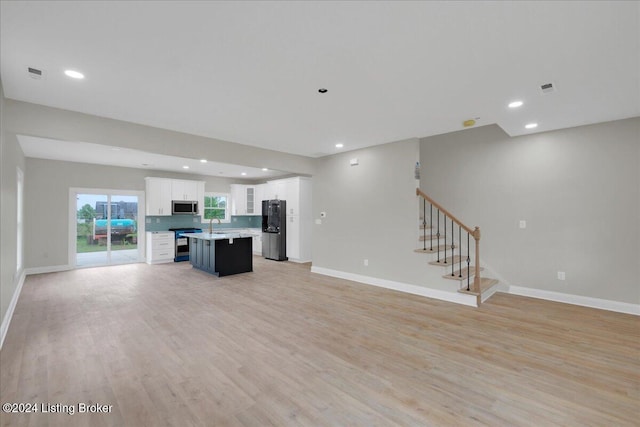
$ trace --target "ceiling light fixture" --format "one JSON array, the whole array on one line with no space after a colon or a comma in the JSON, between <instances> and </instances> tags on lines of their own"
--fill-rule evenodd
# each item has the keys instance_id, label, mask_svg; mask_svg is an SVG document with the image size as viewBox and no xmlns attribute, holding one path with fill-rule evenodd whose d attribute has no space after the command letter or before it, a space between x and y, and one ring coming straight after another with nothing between
<instances>
[{"instance_id":1,"label":"ceiling light fixture","mask_svg":"<svg viewBox=\"0 0 640 427\"><path fill-rule=\"evenodd\" d=\"M189 166L185 165L181 167L184 169L189 169Z\"/></svg>"},{"instance_id":2,"label":"ceiling light fixture","mask_svg":"<svg viewBox=\"0 0 640 427\"><path fill-rule=\"evenodd\" d=\"M269 170L268 168L262 168L262 171L266 171L265 172Z\"/></svg>"},{"instance_id":3,"label":"ceiling light fixture","mask_svg":"<svg viewBox=\"0 0 640 427\"><path fill-rule=\"evenodd\" d=\"M338 148L343 148L344 146L344 144L340 143L335 144L335 147Z\"/></svg>"},{"instance_id":4,"label":"ceiling light fixture","mask_svg":"<svg viewBox=\"0 0 640 427\"><path fill-rule=\"evenodd\" d=\"M84 79L84 74L74 70L65 70L64 72L68 77L76 79Z\"/></svg>"},{"instance_id":5,"label":"ceiling light fixture","mask_svg":"<svg viewBox=\"0 0 640 427\"><path fill-rule=\"evenodd\" d=\"M246 172L242 172L241 174L242 176L246 176L248 174Z\"/></svg>"},{"instance_id":6,"label":"ceiling light fixture","mask_svg":"<svg viewBox=\"0 0 640 427\"><path fill-rule=\"evenodd\" d=\"M537 127L539 125L536 123L530 123L524 126L526 127L524 128L529 129L533 129Z\"/></svg>"},{"instance_id":7,"label":"ceiling light fixture","mask_svg":"<svg viewBox=\"0 0 640 427\"><path fill-rule=\"evenodd\" d=\"M519 101L514 101L508 104L508 107L511 108L517 108L523 105L523 102L518 100Z\"/></svg>"},{"instance_id":8,"label":"ceiling light fixture","mask_svg":"<svg viewBox=\"0 0 640 427\"><path fill-rule=\"evenodd\" d=\"M207 159L200 159L200 162L203 163L207 163Z\"/></svg>"}]
</instances>

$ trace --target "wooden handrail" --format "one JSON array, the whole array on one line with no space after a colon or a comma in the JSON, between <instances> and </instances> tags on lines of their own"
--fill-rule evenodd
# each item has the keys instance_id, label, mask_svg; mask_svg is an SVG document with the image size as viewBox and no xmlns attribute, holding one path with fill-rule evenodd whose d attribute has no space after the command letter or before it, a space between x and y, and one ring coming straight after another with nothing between
<instances>
[{"instance_id":1,"label":"wooden handrail","mask_svg":"<svg viewBox=\"0 0 640 427\"><path fill-rule=\"evenodd\" d=\"M447 210L438 203L431 198L418 188L416 188L416 195L418 195L429 201L432 205L436 207L448 217L460 226L466 231L474 237L474 239L479 240L480 238L480 232L478 227L475 227L475 229L472 229L464 224Z\"/></svg>"}]
</instances>

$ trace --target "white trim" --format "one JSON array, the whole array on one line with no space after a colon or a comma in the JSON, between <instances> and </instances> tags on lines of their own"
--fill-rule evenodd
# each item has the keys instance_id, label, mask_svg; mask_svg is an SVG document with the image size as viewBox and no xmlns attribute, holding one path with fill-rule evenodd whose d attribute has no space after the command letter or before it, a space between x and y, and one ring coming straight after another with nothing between
<instances>
[{"instance_id":1,"label":"white trim","mask_svg":"<svg viewBox=\"0 0 640 427\"><path fill-rule=\"evenodd\" d=\"M425 287L377 278L329 269L321 267L311 266L311 272L324 275L353 281L366 284L399 291L407 293L445 301L470 306L477 307L476 297L471 295L464 294L457 292L448 292Z\"/></svg>"},{"instance_id":2,"label":"white trim","mask_svg":"<svg viewBox=\"0 0 640 427\"><path fill-rule=\"evenodd\" d=\"M40 274L58 272L72 270L74 267L71 265L59 265L55 266L50 266L34 267L25 269L26 276L27 275Z\"/></svg>"},{"instance_id":3,"label":"white trim","mask_svg":"<svg viewBox=\"0 0 640 427\"><path fill-rule=\"evenodd\" d=\"M582 296L562 293L531 288L511 285L506 292L511 294L524 296L559 302L576 305L612 311L636 315L640 315L640 304L635 304Z\"/></svg>"},{"instance_id":4,"label":"white trim","mask_svg":"<svg viewBox=\"0 0 640 427\"><path fill-rule=\"evenodd\" d=\"M2 349L3 343L9 328L10 323L22 289L25 279L25 271L23 270L20 274L18 280L17 285L11 300L1 324L0 325L0 349Z\"/></svg>"}]
</instances>

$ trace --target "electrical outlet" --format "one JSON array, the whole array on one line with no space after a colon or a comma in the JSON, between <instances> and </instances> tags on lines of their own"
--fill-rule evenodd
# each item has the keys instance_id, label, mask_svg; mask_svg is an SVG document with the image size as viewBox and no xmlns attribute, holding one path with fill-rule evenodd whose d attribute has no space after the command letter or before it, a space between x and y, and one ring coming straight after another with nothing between
<instances>
[{"instance_id":1,"label":"electrical outlet","mask_svg":"<svg viewBox=\"0 0 640 427\"><path fill-rule=\"evenodd\" d=\"M156 223L160 223L160 218L156 218Z\"/></svg>"},{"instance_id":2,"label":"electrical outlet","mask_svg":"<svg viewBox=\"0 0 640 427\"><path fill-rule=\"evenodd\" d=\"M564 281L566 278L565 272L560 272L560 270L557 274L558 281L559 280L560 280Z\"/></svg>"},{"instance_id":3,"label":"electrical outlet","mask_svg":"<svg viewBox=\"0 0 640 427\"><path fill-rule=\"evenodd\" d=\"M193 220L194 223L198 223L199 222L197 217L194 217Z\"/></svg>"},{"instance_id":4,"label":"electrical outlet","mask_svg":"<svg viewBox=\"0 0 640 427\"><path fill-rule=\"evenodd\" d=\"M369 264L369 263L368 259L364 259L364 266L368 266Z\"/></svg>"},{"instance_id":5,"label":"electrical outlet","mask_svg":"<svg viewBox=\"0 0 640 427\"><path fill-rule=\"evenodd\" d=\"M526 220L520 220L519 223L519 228L521 229L525 229L526 227Z\"/></svg>"}]
</instances>

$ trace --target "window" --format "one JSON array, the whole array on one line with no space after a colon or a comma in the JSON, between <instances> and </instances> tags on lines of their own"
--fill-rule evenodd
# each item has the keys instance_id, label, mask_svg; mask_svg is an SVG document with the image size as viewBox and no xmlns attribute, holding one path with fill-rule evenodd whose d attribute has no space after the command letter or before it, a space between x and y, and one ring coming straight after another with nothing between
<instances>
[{"instance_id":1,"label":"window","mask_svg":"<svg viewBox=\"0 0 640 427\"><path fill-rule=\"evenodd\" d=\"M229 194L223 193L205 193L204 220L214 219L218 219L222 222L229 222L229 210L228 212L230 198Z\"/></svg>"}]
</instances>

